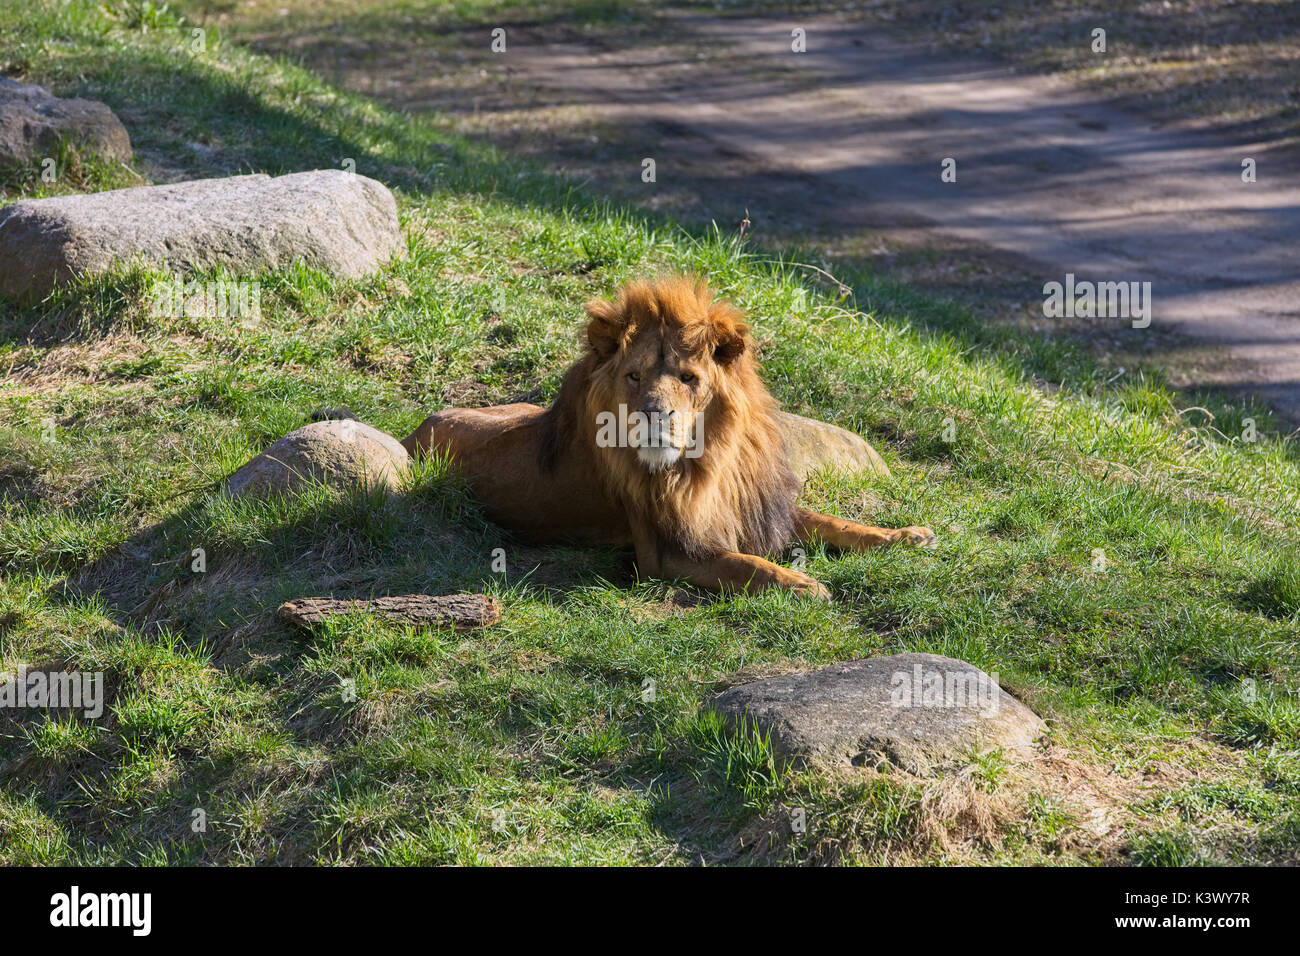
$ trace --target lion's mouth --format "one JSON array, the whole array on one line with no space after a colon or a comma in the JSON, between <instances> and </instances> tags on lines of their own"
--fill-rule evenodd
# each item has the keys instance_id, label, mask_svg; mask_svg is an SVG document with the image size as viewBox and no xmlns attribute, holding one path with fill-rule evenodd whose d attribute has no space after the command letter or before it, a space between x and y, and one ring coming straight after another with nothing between
<instances>
[{"instance_id":1,"label":"lion's mouth","mask_svg":"<svg viewBox=\"0 0 1300 956\"><path fill-rule=\"evenodd\" d=\"M652 472L664 470L671 467L683 457L683 449L670 445L660 445L656 446L645 446L637 448L637 459Z\"/></svg>"},{"instance_id":2,"label":"lion's mouth","mask_svg":"<svg viewBox=\"0 0 1300 956\"><path fill-rule=\"evenodd\" d=\"M689 415L678 412L650 416L647 428L639 432L633 431L635 438L633 445L636 449L638 461L653 472L671 468L692 450L692 423Z\"/></svg>"},{"instance_id":3,"label":"lion's mouth","mask_svg":"<svg viewBox=\"0 0 1300 956\"><path fill-rule=\"evenodd\" d=\"M639 463L652 472L671 468L683 458L700 457L700 438L702 434L701 415L675 411L666 413L655 410L628 412L626 405L620 404L618 412L604 411L597 414L596 445L603 448L620 447L635 451Z\"/></svg>"}]
</instances>

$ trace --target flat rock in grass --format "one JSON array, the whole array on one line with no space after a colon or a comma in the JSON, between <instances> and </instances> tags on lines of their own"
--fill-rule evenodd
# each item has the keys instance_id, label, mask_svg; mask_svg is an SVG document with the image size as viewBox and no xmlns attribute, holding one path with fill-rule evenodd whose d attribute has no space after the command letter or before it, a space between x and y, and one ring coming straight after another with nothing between
<instances>
[{"instance_id":1,"label":"flat rock in grass","mask_svg":"<svg viewBox=\"0 0 1300 956\"><path fill-rule=\"evenodd\" d=\"M56 155L60 142L65 139L77 148L94 152L108 159L129 161L133 155L128 132L116 115L104 103L80 98L65 99L53 96L40 86L25 84L0 76L0 165L23 165Z\"/></svg>"},{"instance_id":2,"label":"flat rock in grass","mask_svg":"<svg viewBox=\"0 0 1300 956\"><path fill-rule=\"evenodd\" d=\"M238 277L254 278L260 270L283 268L299 261L349 279L374 272L400 248L401 238L394 197L386 187L372 179L340 170L318 170L275 177L259 174L22 201L0 210L0 294L21 299L37 297L76 275L105 273L116 263L137 260L175 273L223 267Z\"/></svg>"},{"instance_id":3,"label":"flat rock in grass","mask_svg":"<svg viewBox=\"0 0 1300 956\"><path fill-rule=\"evenodd\" d=\"M925 775L943 767L967 763L975 754L998 748L1022 752L1044 730L1043 720L999 687L994 678L964 661L935 655L910 653L852 661L813 671L736 685L714 698L710 705L734 728L743 722L769 737L775 753L785 763L870 764L882 757L912 773Z\"/></svg>"},{"instance_id":4,"label":"flat rock in grass","mask_svg":"<svg viewBox=\"0 0 1300 956\"><path fill-rule=\"evenodd\" d=\"M821 468L851 472L863 471L883 477L889 477L888 466L874 448L859 436L840 427L782 411L776 414L776 423L781 434L788 460L794 473L802 480Z\"/></svg>"},{"instance_id":5,"label":"flat rock in grass","mask_svg":"<svg viewBox=\"0 0 1300 956\"><path fill-rule=\"evenodd\" d=\"M350 420L331 420L308 424L281 438L226 479L225 490L233 496L263 497L277 493L292 493L308 483L321 482L337 487L361 485L386 487L395 491L410 462L407 452L394 437L362 422Z\"/></svg>"},{"instance_id":6,"label":"flat rock in grass","mask_svg":"<svg viewBox=\"0 0 1300 956\"><path fill-rule=\"evenodd\" d=\"M284 603L278 610L278 616L287 623L303 629L313 629L332 616L359 611L374 614L389 621L415 626L441 627L450 625L458 630L488 627L500 620L500 608L495 599L484 595L466 594L436 596L413 594L366 599L336 599L325 597L301 598Z\"/></svg>"}]
</instances>

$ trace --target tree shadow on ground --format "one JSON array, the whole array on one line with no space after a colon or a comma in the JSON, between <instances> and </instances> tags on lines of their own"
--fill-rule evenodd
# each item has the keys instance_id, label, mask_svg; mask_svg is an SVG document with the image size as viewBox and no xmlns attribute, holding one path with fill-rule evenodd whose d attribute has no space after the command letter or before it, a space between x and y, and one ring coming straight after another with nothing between
<instances>
[{"instance_id":1,"label":"tree shadow on ground","mask_svg":"<svg viewBox=\"0 0 1300 956\"><path fill-rule=\"evenodd\" d=\"M566 593L610 582L631 583L631 556L617 550L528 547L484 520L453 476L429 486L395 493L382 489L309 487L299 495L261 500L233 499L218 491L194 501L166 519L142 529L109 554L79 569L52 588L50 596L65 604L99 600L118 624L148 633L172 631L193 647L207 646L220 666L236 666L231 651L246 659L251 636L280 641L293 633L274 614L284 601L305 597L362 598L398 594L498 593L526 586L534 596L563 602ZM499 555L506 570L493 570Z\"/></svg>"}]
</instances>

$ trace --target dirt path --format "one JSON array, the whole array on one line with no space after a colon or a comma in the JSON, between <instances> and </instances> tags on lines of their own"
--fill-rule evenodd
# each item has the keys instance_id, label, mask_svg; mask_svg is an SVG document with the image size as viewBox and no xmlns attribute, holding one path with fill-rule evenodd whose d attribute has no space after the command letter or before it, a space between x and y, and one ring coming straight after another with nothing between
<instances>
[{"instance_id":1,"label":"dirt path","mask_svg":"<svg viewBox=\"0 0 1300 956\"><path fill-rule=\"evenodd\" d=\"M1250 389L1272 403L1288 419L1300 422L1300 174L1269 165L1260 144L1224 142L1205 132L1160 127L1048 78L1018 75L1002 64L946 57L904 46L864 27L802 16L808 53L791 53L791 23L767 19L715 19L681 16L677 23L695 37L695 59L666 48L597 48L572 44L516 44L509 52L514 81L537 87L554 103L585 108L602 124L657 129L667 139L706 141L718 156L742 158L757 197L766 197L769 214L789 215L821 230L840 228L939 234L1009 252L1036 282L1063 281L1067 272L1093 281L1151 281L1154 307L1151 330L1132 329L1123 319L1098 319L1111 335L1146 336L1175 331L1182 350L1212 352L1184 384ZM744 71L718 72L697 52L703 47L741 56ZM946 156L957 159L957 182L942 183L939 164ZM1258 182L1242 183L1241 160L1258 157ZM644 156L671 156L675 150L647 140ZM657 179L672 181L672 163L658 158ZM728 188L743 187L730 170Z\"/></svg>"}]
</instances>

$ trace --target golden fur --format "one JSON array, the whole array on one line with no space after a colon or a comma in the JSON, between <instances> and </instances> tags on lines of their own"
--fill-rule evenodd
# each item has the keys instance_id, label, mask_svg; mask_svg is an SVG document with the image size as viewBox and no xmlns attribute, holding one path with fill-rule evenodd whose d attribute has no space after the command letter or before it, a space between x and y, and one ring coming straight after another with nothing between
<instances>
[{"instance_id":1,"label":"golden fur","mask_svg":"<svg viewBox=\"0 0 1300 956\"><path fill-rule=\"evenodd\" d=\"M589 302L588 354L571 369L548 416L546 458L590 448L608 491L657 530L662 539L693 555L728 550L761 555L776 555L790 543L799 484L787 465L772 413L776 405L759 378L747 326L736 308L713 300L705 285L680 279L656 283L636 282L624 287L615 303ZM597 414L639 404L648 389L648 376L642 376L641 389L627 379L630 371L667 352L668 382L657 383L659 398L677 414L702 413L702 456L682 459L675 467L650 472L627 447L599 447L595 441ZM684 367L698 378L694 388L673 384L673 373Z\"/></svg>"},{"instance_id":2,"label":"golden fur","mask_svg":"<svg viewBox=\"0 0 1300 956\"><path fill-rule=\"evenodd\" d=\"M753 344L741 312L714 298L703 282L675 278L627 284L614 302L588 302L587 351L567 373L553 406L512 405L434 413L403 443L412 455L447 448L458 462L490 518L530 539L632 545L642 574L686 578L699 585L730 590L776 585L810 596L829 597L824 587L807 575L767 561L798 540L820 537L834 547L865 548L901 541L930 544L934 537L926 528L880 530L798 508L799 483L788 466L773 417L776 405L759 378ZM605 428L614 416L659 422L638 440L610 443Z\"/></svg>"}]
</instances>

